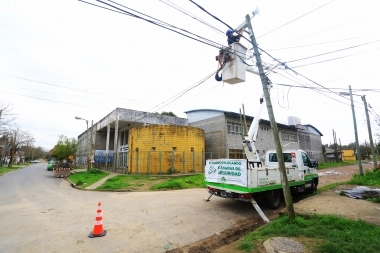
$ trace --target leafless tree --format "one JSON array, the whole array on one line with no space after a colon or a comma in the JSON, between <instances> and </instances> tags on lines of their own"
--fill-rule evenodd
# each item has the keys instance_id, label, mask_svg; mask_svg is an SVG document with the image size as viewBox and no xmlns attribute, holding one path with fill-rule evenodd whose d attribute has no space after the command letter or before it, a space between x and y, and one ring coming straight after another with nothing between
<instances>
[{"instance_id":1,"label":"leafless tree","mask_svg":"<svg viewBox=\"0 0 380 253\"><path fill-rule=\"evenodd\" d=\"M4 134L5 130L6 132L6 127L15 119L14 116L11 111L11 106L10 104L6 104L0 103L0 134Z\"/></svg>"},{"instance_id":2,"label":"leafless tree","mask_svg":"<svg viewBox=\"0 0 380 253\"><path fill-rule=\"evenodd\" d=\"M12 167L14 160L16 152L17 151L22 147L20 146L29 145L34 142L34 139L32 135L28 132L21 130L20 127L16 126L11 128L7 129L7 134L9 139L10 151L10 161L8 165L8 167Z\"/></svg>"}]
</instances>

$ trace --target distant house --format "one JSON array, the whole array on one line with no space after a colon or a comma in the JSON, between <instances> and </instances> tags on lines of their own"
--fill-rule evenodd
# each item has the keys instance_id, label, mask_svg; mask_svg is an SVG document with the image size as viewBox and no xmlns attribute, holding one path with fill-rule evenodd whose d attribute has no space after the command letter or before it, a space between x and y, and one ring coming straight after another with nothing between
<instances>
[{"instance_id":1,"label":"distant house","mask_svg":"<svg viewBox=\"0 0 380 253\"><path fill-rule=\"evenodd\" d=\"M356 160L356 155L354 150L342 150L343 156L343 161L356 161L357 159Z\"/></svg>"},{"instance_id":2,"label":"distant house","mask_svg":"<svg viewBox=\"0 0 380 253\"><path fill-rule=\"evenodd\" d=\"M326 153L325 154L325 162L334 162L336 161L335 150L330 148L325 148ZM341 154L339 150L337 151L338 153L338 158L340 162L342 159L342 151Z\"/></svg>"}]
</instances>

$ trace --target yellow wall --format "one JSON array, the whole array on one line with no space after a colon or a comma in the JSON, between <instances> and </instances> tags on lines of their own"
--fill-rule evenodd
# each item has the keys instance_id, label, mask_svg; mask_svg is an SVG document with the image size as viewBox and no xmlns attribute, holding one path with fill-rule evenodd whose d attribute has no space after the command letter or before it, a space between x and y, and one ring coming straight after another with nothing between
<instances>
[{"instance_id":1,"label":"yellow wall","mask_svg":"<svg viewBox=\"0 0 380 253\"><path fill-rule=\"evenodd\" d=\"M355 150L342 150L343 154L343 161L356 161L356 157L354 151Z\"/></svg>"},{"instance_id":2,"label":"yellow wall","mask_svg":"<svg viewBox=\"0 0 380 253\"><path fill-rule=\"evenodd\" d=\"M129 134L128 171L132 173L161 173L166 174L174 168L175 172L184 173L203 172L203 155L205 143L204 140L204 130L198 128L186 126L164 125L151 125L147 126L130 129Z\"/></svg>"}]
</instances>

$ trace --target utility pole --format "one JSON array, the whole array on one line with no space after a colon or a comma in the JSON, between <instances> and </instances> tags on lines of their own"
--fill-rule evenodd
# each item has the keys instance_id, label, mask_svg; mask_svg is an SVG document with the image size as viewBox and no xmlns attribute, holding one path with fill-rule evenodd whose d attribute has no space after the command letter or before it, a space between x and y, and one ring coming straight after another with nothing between
<instances>
[{"instance_id":1,"label":"utility pole","mask_svg":"<svg viewBox=\"0 0 380 253\"><path fill-rule=\"evenodd\" d=\"M283 191L287 209L287 214L288 212L289 219L293 220L295 217L295 213L292 199L288 182L286 172L283 154L279 136L278 129L273 110L273 107L270 99L270 95L268 89L268 80L263 70L263 66L262 66L260 54L258 50L257 44L252 27L250 19L250 15L245 15L247 25L250 31L250 36L254 51L261 81L263 89L265 101L267 106L268 114L270 121L271 127L273 131L274 139L279 167L279 172L280 170Z\"/></svg>"},{"instance_id":2,"label":"utility pole","mask_svg":"<svg viewBox=\"0 0 380 253\"><path fill-rule=\"evenodd\" d=\"M338 164L339 160L337 148L337 144L336 133L333 129L333 134L334 146L335 160Z\"/></svg>"},{"instance_id":3,"label":"utility pole","mask_svg":"<svg viewBox=\"0 0 380 253\"><path fill-rule=\"evenodd\" d=\"M92 150L93 146L93 120L90 122L92 123L91 127L90 140L90 147L89 158L90 168L92 168L92 164L93 158L92 154L93 148Z\"/></svg>"},{"instance_id":4,"label":"utility pole","mask_svg":"<svg viewBox=\"0 0 380 253\"><path fill-rule=\"evenodd\" d=\"M361 95L362 100L364 103L366 116L368 131L370 143L371 148L372 158L374 165L375 170L377 167L377 162L374 145L373 142L372 133L371 128L370 121L367 104L366 99L364 94L362 97Z\"/></svg>"},{"instance_id":5,"label":"utility pole","mask_svg":"<svg viewBox=\"0 0 380 253\"><path fill-rule=\"evenodd\" d=\"M351 103L353 118L354 127L355 137L356 146L358 159L359 169L360 175L363 175L363 170L362 166L361 159L360 145L359 145L357 129L355 113L353 101L351 85L349 85L349 91L350 95Z\"/></svg>"}]
</instances>

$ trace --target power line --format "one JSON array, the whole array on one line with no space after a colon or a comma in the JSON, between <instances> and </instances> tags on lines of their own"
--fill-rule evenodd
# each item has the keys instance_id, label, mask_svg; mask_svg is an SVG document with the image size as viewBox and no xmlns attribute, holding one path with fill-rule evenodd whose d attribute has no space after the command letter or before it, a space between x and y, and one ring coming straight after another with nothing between
<instances>
[{"instance_id":1,"label":"power line","mask_svg":"<svg viewBox=\"0 0 380 253\"><path fill-rule=\"evenodd\" d=\"M259 49L270 57L281 65L285 67L285 69L288 69L292 71L296 74L301 76L307 80L319 86L328 90L329 90L329 89L310 79L294 70L287 66L285 63L278 60L262 49L256 45L258 49ZM202 10L211 16L215 19L222 23L231 29L234 30L233 28L226 23L210 13L201 6L191 0L188 0L197 6ZM330 90L330 93L331 92L341 97L343 97L343 96L340 95ZM246 38L243 36L246 40L250 41L250 40ZM339 101L342 103L344 102ZM346 98L344 97L346 99L348 98ZM338 101L337 99L336 101Z\"/></svg>"},{"instance_id":2,"label":"power line","mask_svg":"<svg viewBox=\"0 0 380 253\"><path fill-rule=\"evenodd\" d=\"M154 113L172 103L178 99L191 90L197 87L201 84L203 83L211 77L215 75L216 72L213 72L196 83L190 86L184 90L180 92L168 99L156 106L148 110L149 112L157 107L159 107L154 112L151 112L140 118L135 120L136 121L138 121L148 116L149 115ZM160 107L158 106L162 106Z\"/></svg>"},{"instance_id":3,"label":"power line","mask_svg":"<svg viewBox=\"0 0 380 253\"><path fill-rule=\"evenodd\" d=\"M31 91L35 91L41 93L51 94L60 95L65 95L61 93L49 92L40 90L32 89L17 87L10 85L8 85L0 84L2 86L10 87L23 90ZM87 99L98 100L102 100L100 99L86 97L83 97L70 94L70 97L74 97Z\"/></svg>"},{"instance_id":4,"label":"power line","mask_svg":"<svg viewBox=\"0 0 380 253\"><path fill-rule=\"evenodd\" d=\"M131 99L127 99L122 97L113 96L106 94L102 93L98 93L86 90L84 90L73 88L68 87L54 84L40 81L29 79L11 75L4 74L0 73L0 75L4 75L5 76L14 78L27 81L43 84L47 85L52 86L58 87L71 90L83 92L93 94L104 96L108 97L121 99L124 100L128 100L143 103L147 103L145 102Z\"/></svg>"},{"instance_id":5,"label":"power line","mask_svg":"<svg viewBox=\"0 0 380 253\"><path fill-rule=\"evenodd\" d=\"M90 108L95 109L106 110L108 109L106 109L95 107L88 106L76 104L71 103L63 102L52 100L46 99L30 96L19 94L11 92L6 91L2 91L2 92L11 94L21 96L35 99L40 100L52 102L57 103L65 104L75 106Z\"/></svg>"},{"instance_id":6,"label":"power line","mask_svg":"<svg viewBox=\"0 0 380 253\"><path fill-rule=\"evenodd\" d=\"M299 86L299 87L308 88L318 93L331 99L335 101L343 104L346 105L350 106L350 104L345 103L332 97L325 94L321 93L321 88L313 87L310 85L305 83L304 86L303 84L293 80L277 72L273 72L276 74L280 75L289 80L297 83L303 86ZM296 87L297 86L286 85L282 85L284 86ZM323 88L322 86L323 90L331 90L324 87ZM330 91L328 92L332 93L337 94L334 92ZM349 100L349 99L344 97L340 95L342 97ZM281 85L282 84L279 84L277 85ZM326 92L328 91L324 91ZM306 86L307 85L309 86Z\"/></svg>"},{"instance_id":7,"label":"power line","mask_svg":"<svg viewBox=\"0 0 380 253\"><path fill-rule=\"evenodd\" d=\"M333 93L334 93L339 96L342 97L341 95L336 93L320 84L310 79L296 71L285 64L285 62L282 62L275 58L267 52L259 47L257 46L259 50L265 53L266 54L274 60L282 65L285 69L289 69L290 70L295 74L301 76L307 80L319 86L328 90Z\"/></svg>"},{"instance_id":8,"label":"power line","mask_svg":"<svg viewBox=\"0 0 380 253\"><path fill-rule=\"evenodd\" d=\"M325 31L332 29L345 24L351 22L352 20L345 22L337 25L335 26L330 27L316 32L305 36L301 37L298 38L281 44L276 46L275 47L268 50L268 51L271 50L275 50L277 46L285 45L295 41L309 37Z\"/></svg>"},{"instance_id":9,"label":"power line","mask_svg":"<svg viewBox=\"0 0 380 253\"><path fill-rule=\"evenodd\" d=\"M145 14L141 14L157 21L161 23L154 22L156 21L149 20L137 15L117 7L111 4L106 3L100 0L96 0L96 1L108 6L109 6L117 10L127 14L132 17L140 19L147 22L163 28L179 34L186 37L202 43L216 48L219 48L221 44L217 43L213 41L198 35L190 32L184 29L179 28L157 19L149 16ZM141 13L130 8L112 1L109 1L123 7L134 11L138 13ZM92 5L93 6L102 8L102 7L98 5L92 4L83 0L78 0L81 2ZM187 33L197 37L201 39L199 39L195 38L188 35L175 30L173 29L176 29ZM110 9L106 8L104 8L108 10ZM121 12L116 12L119 13ZM173 28L168 28L171 27Z\"/></svg>"},{"instance_id":10,"label":"power line","mask_svg":"<svg viewBox=\"0 0 380 253\"><path fill-rule=\"evenodd\" d=\"M281 25L281 26L274 29L264 34L257 37L258 38L262 37L275 31L295 21L302 18L303 17L308 16L306 15L310 14L315 11L331 3L336 0L333 0L329 2L309 12L289 22L284 24L285 25Z\"/></svg>"},{"instance_id":11,"label":"power line","mask_svg":"<svg viewBox=\"0 0 380 253\"><path fill-rule=\"evenodd\" d=\"M166 0L167 2L165 2L161 0L158 0L161 2L173 8L190 17L213 29L223 34L225 33L221 30L215 27L203 20L199 18L182 8L172 2L168 0ZM170 3L167 3L168 1Z\"/></svg>"},{"instance_id":12,"label":"power line","mask_svg":"<svg viewBox=\"0 0 380 253\"><path fill-rule=\"evenodd\" d=\"M223 24L232 30L234 30L233 28L223 21L209 12L201 6L198 4L191 0L188 0L191 2L203 11L207 13L209 15Z\"/></svg>"},{"instance_id":13,"label":"power line","mask_svg":"<svg viewBox=\"0 0 380 253\"><path fill-rule=\"evenodd\" d=\"M369 42L345 48L332 51L316 55L302 58L294 60L288 61L286 62L289 63L294 62L302 60L308 59L325 55L342 51L358 47L374 43L379 42L380 40L376 40L376 41Z\"/></svg>"},{"instance_id":14,"label":"power line","mask_svg":"<svg viewBox=\"0 0 380 253\"><path fill-rule=\"evenodd\" d=\"M165 22L137 11L125 6L110 0L108 0L108 1L116 4L123 7L136 12L143 15L155 20L156 20L162 24L160 24L155 22L151 20L146 19L142 17L122 9L110 4L104 2L100 0L95 0L97 1L120 11L122 12L116 12L122 14L127 12L128 16L134 17L145 21L158 26L169 30L173 32L177 33L186 37L197 41L205 44L219 49L225 47L224 45L218 43L198 35L181 28L177 27ZM231 53L239 57L246 65L251 66L245 62L244 61L238 54L240 52L236 51L231 51ZM173 30L176 29L200 38L201 40L198 39L177 31ZM96 7L102 7L98 5L92 4L82 0L78 0L81 2L86 3L92 5ZM103 8L109 10L111 9L105 8ZM169 28L170 27L175 28L173 29Z\"/></svg>"},{"instance_id":15,"label":"power line","mask_svg":"<svg viewBox=\"0 0 380 253\"><path fill-rule=\"evenodd\" d=\"M292 67L292 68L296 68L312 65L318 64L331 61L337 60L350 57L358 55L363 54L374 51L379 50L380 48L377 49L368 51L360 53L353 54L345 56L339 57L334 58L312 63L300 65Z\"/></svg>"},{"instance_id":16,"label":"power line","mask_svg":"<svg viewBox=\"0 0 380 253\"><path fill-rule=\"evenodd\" d=\"M358 36L360 37L356 37L344 39L331 41L316 43L304 45L295 46L291 47L280 48L274 49L270 49L266 51L284 50L297 48L313 46L319 45L332 43L355 39L364 37L366 36Z\"/></svg>"}]
</instances>

